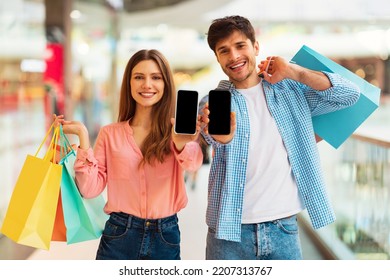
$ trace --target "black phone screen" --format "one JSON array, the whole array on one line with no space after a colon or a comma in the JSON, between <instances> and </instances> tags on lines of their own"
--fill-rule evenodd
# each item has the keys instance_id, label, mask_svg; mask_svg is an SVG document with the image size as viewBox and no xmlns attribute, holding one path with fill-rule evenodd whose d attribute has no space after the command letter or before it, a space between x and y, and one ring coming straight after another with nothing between
<instances>
[{"instance_id":1,"label":"black phone screen","mask_svg":"<svg viewBox=\"0 0 390 280\"><path fill-rule=\"evenodd\" d=\"M175 132L179 134L196 134L196 127L198 112L198 92L189 90L179 90L177 94L176 104L175 123Z\"/></svg>"},{"instance_id":2,"label":"black phone screen","mask_svg":"<svg viewBox=\"0 0 390 280\"><path fill-rule=\"evenodd\" d=\"M209 93L209 101L208 99L210 115L209 116L209 121L208 130L209 134L220 135L226 135L230 134L230 124L231 102L231 93L226 90L211 90Z\"/></svg>"}]
</instances>

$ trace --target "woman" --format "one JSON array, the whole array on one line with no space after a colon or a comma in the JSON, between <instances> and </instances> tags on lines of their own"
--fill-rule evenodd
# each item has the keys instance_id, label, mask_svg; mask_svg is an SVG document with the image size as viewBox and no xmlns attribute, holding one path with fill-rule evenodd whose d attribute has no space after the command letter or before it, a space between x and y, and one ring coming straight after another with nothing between
<instances>
[{"instance_id":1,"label":"woman","mask_svg":"<svg viewBox=\"0 0 390 280\"><path fill-rule=\"evenodd\" d=\"M187 200L183 170L194 171L202 165L202 150L196 141L200 131L199 122L196 135L183 135L175 134L172 128L174 121L175 87L169 64L162 54L156 50L140 50L131 57L126 67L121 88L118 122L101 128L93 150L90 146L88 132L85 126L80 122L64 120L63 116L55 117L63 126L64 133L78 135L80 143L75 164L76 182L82 195L87 198L97 197L107 187L107 202L103 211L111 215L105 226L97 253L97 259L180 259L180 234L178 223L177 212L186 206Z\"/></svg>"}]
</instances>

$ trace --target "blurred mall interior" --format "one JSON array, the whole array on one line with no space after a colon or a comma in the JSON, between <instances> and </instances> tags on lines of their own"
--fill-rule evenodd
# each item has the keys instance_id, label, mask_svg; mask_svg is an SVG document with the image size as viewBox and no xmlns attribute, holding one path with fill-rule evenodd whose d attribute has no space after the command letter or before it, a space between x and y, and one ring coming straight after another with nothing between
<instances>
[{"instance_id":1,"label":"blurred mall interior","mask_svg":"<svg viewBox=\"0 0 390 280\"><path fill-rule=\"evenodd\" d=\"M116 120L119 89L125 65L135 51L145 48L156 48L166 55L173 69L177 88L198 90L202 97L225 77L207 44L205 35L212 19L228 15L237 14L248 17L255 27L260 46L259 61L270 55L278 55L290 60L303 44L325 55L381 89L380 105L344 144L336 150L324 141L318 144L329 191L336 211L337 221L332 225L317 231L313 231L304 212L300 217L305 259L390 259L390 61L390 2L381 0L345 0L341 1L285 0L262 1L250 0L15 0L0 0L0 194L0 227L18 175L27 154L34 154L42 140L54 113L65 114L66 118L83 121L88 128L93 143L101 126ZM207 196L207 170L209 165L204 165L194 185L188 180L189 206L182 212L183 259L203 259L205 236L204 210ZM97 242L90 242L75 246L56 244L47 252L16 244L0 234L0 259L69 259L94 258Z\"/></svg>"}]
</instances>

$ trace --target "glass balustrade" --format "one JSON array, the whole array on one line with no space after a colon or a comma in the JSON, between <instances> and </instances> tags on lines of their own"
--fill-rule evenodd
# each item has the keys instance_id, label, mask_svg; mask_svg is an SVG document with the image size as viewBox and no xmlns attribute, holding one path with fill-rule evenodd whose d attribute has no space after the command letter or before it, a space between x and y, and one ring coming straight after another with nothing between
<instances>
[{"instance_id":1,"label":"glass balustrade","mask_svg":"<svg viewBox=\"0 0 390 280\"><path fill-rule=\"evenodd\" d=\"M380 140L355 134L351 137L337 150L328 147L327 143L321 144L320 150L327 186L336 214L337 219L335 223L323 229L316 231L320 238L333 253L340 259L390 259L390 142ZM308 221L308 217L305 213L304 220Z\"/></svg>"}]
</instances>

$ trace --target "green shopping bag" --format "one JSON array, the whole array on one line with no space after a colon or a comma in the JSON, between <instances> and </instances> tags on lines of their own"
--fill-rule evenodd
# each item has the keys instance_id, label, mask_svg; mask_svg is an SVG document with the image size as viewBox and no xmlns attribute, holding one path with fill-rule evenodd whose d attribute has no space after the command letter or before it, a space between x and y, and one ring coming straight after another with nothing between
<instances>
[{"instance_id":1,"label":"green shopping bag","mask_svg":"<svg viewBox=\"0 0 390 280\"><path fill-rule=\"evenodd\" d=\"M61 195L63 212L66 231L66 242L69 244L96 239L101 236L105 223L108 217L103 210L105 203L105 201L102 195L92 199L83 198L80 193L75 182L74 163L76 159L76 154L62 130L62 126L60 126L60 137L63 149L61 152L64 155L61 160L60 163L63 167L61 182ZM69 149L70 152L66 153Z\"/></svg>"}]
</instances>

